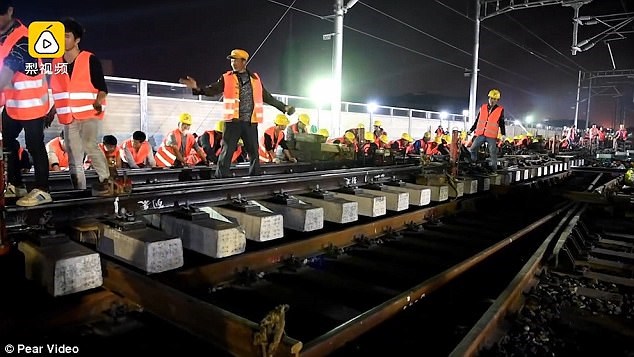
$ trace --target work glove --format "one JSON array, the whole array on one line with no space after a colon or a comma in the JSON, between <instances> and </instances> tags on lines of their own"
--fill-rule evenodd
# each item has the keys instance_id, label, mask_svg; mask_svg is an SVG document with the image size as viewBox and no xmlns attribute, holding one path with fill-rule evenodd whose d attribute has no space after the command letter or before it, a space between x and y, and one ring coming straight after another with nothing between
<instances>
[{"instance_id":1,"label":"work glove","mask_svg":"<svg viewBox=\"0 0 634 357\"><path fill-rule=\"evenodd\" d=\"M293 115L295 112L295 107L288 105L285 107L286 113L286 114L291 115Z\"/></svg>"}]
</instances>

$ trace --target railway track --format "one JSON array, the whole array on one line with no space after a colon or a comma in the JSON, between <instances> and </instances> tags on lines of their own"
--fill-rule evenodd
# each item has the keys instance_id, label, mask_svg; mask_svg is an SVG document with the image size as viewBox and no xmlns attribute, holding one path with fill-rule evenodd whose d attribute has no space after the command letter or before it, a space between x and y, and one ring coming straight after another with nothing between
<instances>
[{"instance_id":1,"label":"railway track","mask_svg":"<svg viewBox=\"0 0 634 357\"><path fill-rule=\"evenodd\" d=\"M178 271L149 275L104 257L102 262L105 292L102 298L77 304L69 311L78 320L98 316L106 305L128 306L128 311L141 308L234 355L261 355L263 349L274 355L310 355L367 353L371 351L407 352L422 342L421 336L434 347L430 354L446 354L451 351L541 244L540 238L556 227L558 220L573 207L557 196L541 195L537 202L534 191L519 190L495 199L487 195L449 202L422 209L413 209L376 220L362 219L356 224L344 226L328 226L320 233L285 238L279 242L261 244L238 256L210 261L191 251L185 256L186 266ZM393 344L380 343L386 335ZM414 328L418 321L424 321L422 329ZM78 313L76 305L85 307ZM268 334L262 334L263 328L268 328Z\"/></svg>"}]
</instances>

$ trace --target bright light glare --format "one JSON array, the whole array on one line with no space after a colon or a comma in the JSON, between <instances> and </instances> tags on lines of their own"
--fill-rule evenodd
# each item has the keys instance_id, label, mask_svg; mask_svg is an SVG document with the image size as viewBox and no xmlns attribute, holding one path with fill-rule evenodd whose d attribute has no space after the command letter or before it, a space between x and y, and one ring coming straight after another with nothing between
<instances>
[{"instance_id":1,"label":"bright light glare","mask_svg":"<svg viewBox=\"0 0 634 357\"><path fill-rule=\"evenodd\" d=\"M332 100L333 88L334 88L332 79L320 79L313 82L310 88L309 94L311 99L315 102L320 106L324 104L328 103Z\"/></svg>"},{"instance_id":2,"label":"bright light glare","mask_svg":"<svg viewBox=\"0 0 634 357\"><path fill-rule=\"evenodd\" d=\"M527 115L525 119L526 123L532 123L533 121L533 116L531 115Z\"/></svg>"},{"instance_id":3,"label":"bright light glare","mask_svg":"<svg viewBox=\"0 0 634 357\"><path fill-rule=\"evenodd\" d=\"M466 117L467 116L469 115L469 110L466 109L462 111L462 115Z\"/></svg>"},{"instance_id":4,"label":"bright light glare","mask_svg":"<svg viewBox=\"0 0 634 357\"><path fill-rule=\"evenodd\" d=\"M440 118L443 119L447 119L449 114L449 113L445 111L441 111L443 112L440 112Z\"/></svg>"},{"instance_id":5,"label":"bright light glare","mask_svg":"<svg viewBox=\"0 0 634 357\"><path fill-rule=\"evenodd\" d=\"M378 109L378 104L375 102L370 102L366 104L368 112L373 113Z\"/></svg>"}]
</instances>

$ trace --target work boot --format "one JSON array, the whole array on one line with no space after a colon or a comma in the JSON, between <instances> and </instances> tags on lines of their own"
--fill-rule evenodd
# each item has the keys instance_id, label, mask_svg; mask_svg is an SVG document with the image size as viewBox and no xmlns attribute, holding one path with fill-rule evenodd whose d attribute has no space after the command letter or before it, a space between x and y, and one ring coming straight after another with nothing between
<instances>
[{"instance_id":1,"label":"work boot","mask_svg":"<svg viewBox=\"0 0 634 357\"><path fill-rule=\"evenodd\" d=\"M92 195L98 197L109 197L114 195L113 186L112 182L108 179L106 179L106 180L95 183L92 186Z\"/></svg>"}]
</instances>

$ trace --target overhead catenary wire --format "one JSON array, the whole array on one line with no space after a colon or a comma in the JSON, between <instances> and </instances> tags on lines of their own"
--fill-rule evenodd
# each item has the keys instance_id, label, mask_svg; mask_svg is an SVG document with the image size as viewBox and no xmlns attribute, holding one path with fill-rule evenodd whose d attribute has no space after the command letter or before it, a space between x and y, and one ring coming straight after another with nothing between
<instances>
[{"instance_id":1,"label":"overhead catenary wire","mask_svg":"<svg viewBox=\"0 0 634 357\"><path fill-rule=\"evenodd\" d=\"M383 42L410 52L433 60L459 69L464 70L465 66L450 62L428 54L408 47L383 38L352 27L344 24L344 28L354 31L377 40ZM295 11L303 13L310 16L331 22L334 21L328 17L318 15L309 11L288 5L275 0L267 0L267 1L281 6L290 8ZM508 84L508 87L516 89L533 96L538 96L538 94L510 84ZM485 76L485 78L501 83L501 82Z\"/></svg>"},{"instance_id":2,"label":"overhead catenary wire","mask_svg":"<svg viewBox=\"0 0 634 357\"><path fill-rule=\"evenodd\" d=\"M485 25L481 25L481 27L496 35L506 41L514 45L524 51L552 65L554 65L545 60L548 57L538 52L528 48L525 46L518 43L512 39ZM472 18L439 0L434 0L435 2L453 12L473 22L476 21ZM578 68L584 70L583 67L571 59L567 57L566 58L570 61Z\"/></svg>"},{"instance_id":3,"label":"overhead catenary wire","mask_svg":"<svg viewBox=\"0 0 634 357\"><path fill-rule=\"evenodd\" d=\"M462 49L447 42L429 33L424 31L397 18L393 16L370 5L360 1L359 3L378 13L391 19L413 30L429 37L443 44L464 54L468 56L472 56L472 53ZM511 71L506 68L488 60L481 58L481 61L490 65L500 70L522 78L528 81L533 81L533 79L529 77L519 73Z\"/></svg>"}]
</instances>

